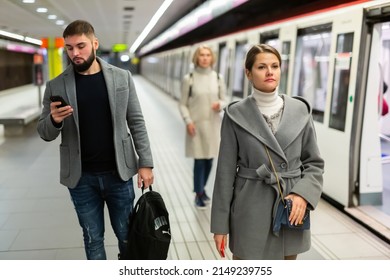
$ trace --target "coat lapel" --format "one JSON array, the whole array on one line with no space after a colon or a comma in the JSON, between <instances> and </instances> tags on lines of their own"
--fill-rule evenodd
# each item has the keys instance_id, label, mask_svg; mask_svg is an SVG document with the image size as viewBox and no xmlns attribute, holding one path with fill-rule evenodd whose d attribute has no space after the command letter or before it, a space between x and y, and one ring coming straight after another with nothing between
<instances>
[{"instance_id":1,"label":"coat lapel","mask_svg":"<svg viewBox=\"0 0 390 280\"><path fill-rule=\"evenodd\" d=\"M116 104L115 83L115 78L113 74L113 70L111 66L103 60L98 57L97 58L98 61L101 66L105 80L106 85L108 93L108 97L110 105L112 120L115 121Z\"/></svg>"},{"instance_id":2,"label":"coat lapel","mask_svg":"<svg viewBox=\"0 0 390 280\"><path fill-rule=\"evenodd\" d=\"M239 102L233 103L226 108L226 113L234 122L256 138L261 142L267 145L270 150L272 150L283 158L285 158L284 151L302 132L310 118L310 107L303 101L284 95L283 96L285 104L283 114L276 133L274 136L265 120L261 114L253 97L249 97Z\"/></svg>"},{"instance_id":3,"label":"coat lapel","mask_svg":"<svg viewBox=\"0 0 390 280\"><path fill-rule=\"evenodd\" d=\"M74 70L73 66L69 65L64 72L64 84L66 93L69 101L69 105L73 108L73 113L72 115L75 121L77 128L78 129L79 129L78 124L78 111L77 102L76 87Z\"/></svg>"},{"instance_id":4,"label":"coat lapel","mask_svg":"<svg viewBox=\"0 0 390 280\"><path fill-rule=\"evenodd\" d=\"M285 95L283 95L285 104L283 114L275 136L282 150L285 150L299 135L305 127L309 119L310 115L308 111L310 112L310 109L306 104L299 100Z\"/></svg>"},{"instance_id":5,"label":"coat lapel","mask_svg":"<svg viewBox=\"0 0 390 280\"><path fill-rule=\"evenodd\" d=\"M239 102L231 104L226 110L227 115L238 125L244 129L256 138L262 143L266 144L268 148L272 150L283 158L285 158L283 151L274 135L272 134L271 130L263 117L260 112L257 106L255 101L251 96Z\"/></svg>"}]
</instances>

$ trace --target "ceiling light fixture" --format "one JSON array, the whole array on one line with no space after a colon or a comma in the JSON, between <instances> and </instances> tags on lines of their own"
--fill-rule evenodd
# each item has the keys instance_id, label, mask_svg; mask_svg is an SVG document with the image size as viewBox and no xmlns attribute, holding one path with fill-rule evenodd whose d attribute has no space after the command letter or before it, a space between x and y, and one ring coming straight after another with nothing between
<instances>
[{"instance_id":1,"label":"ceiling light fixture","mask_svg":"<svg viewBox=\"0 0 390 280\"><path fill-rule=\"evenodd\" d=\"M38 7L36 11L39 13L45 13L49 10L47 8L41 7L39 9Z\"/></svg>"},{"instance_id":2,"label":"ceiling light fixture","mask_svg":"<svg viewBox=\"0 0 390 280\"><path fill-rule=\"evenodd\" d=\"M17 34L1 30L0 31L0 35L11 38L19 40L23 40L22 41L24 40L24 36Z\"/></svg>"},{"instance_id":3,"label":"ceiling light fixture","mask_svg":"<svg viewBox=\"0 0 390 280\"><path fill-rule=\"evenodd\" d=\"M29 37L26 36L24 40L27 42L38 45L38 46L42 45L42 41L41 40Z\"/></svg>"},{"instance_id":4,"label":"ceiling light fixture","mask_svg":"<svg viewBox=\"0 0 390 280\"><path fill-rule=\"evenodd\" d=\"M157 11L152 18L140 35L138 37L130 48L130 53L135 53L135 52L139 46L149 33L156 24L161 17L171 4L174 0L165 0L164 2Z\"/></svg>"}]
</instances>

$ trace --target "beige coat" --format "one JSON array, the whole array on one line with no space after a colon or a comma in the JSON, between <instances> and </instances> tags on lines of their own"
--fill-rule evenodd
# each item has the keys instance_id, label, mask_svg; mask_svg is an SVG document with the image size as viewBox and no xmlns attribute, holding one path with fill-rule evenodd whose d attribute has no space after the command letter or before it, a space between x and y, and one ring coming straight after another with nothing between
<instances>
[{"instance_id":1,"label":"beige coat","mask_svg":"<svg viewBox=\"0 0 390 280\"><path fill-rule=\"evenodd\" d=\"M215 112L211 107L213 102L219 101L222 109L226 104L225 98L226 94L226 87L222 76L218 74L210 68L204 69L197 67L193 72L192 78L188 73L183 79L181 97L179 104L179 110L186 124L195 123L196 135L192 137L185 131L185 156L198 159L208 159L216 157L218 154L220 138L220 133L221 117L220 112ZM190 85L192 89L191 97L189 97Z\"/></svg>"}]
</instances>

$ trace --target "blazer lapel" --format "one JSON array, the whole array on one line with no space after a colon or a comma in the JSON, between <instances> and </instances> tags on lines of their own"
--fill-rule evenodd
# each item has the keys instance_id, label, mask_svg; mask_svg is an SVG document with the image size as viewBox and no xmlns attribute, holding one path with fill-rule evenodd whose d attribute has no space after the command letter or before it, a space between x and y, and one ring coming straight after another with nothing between
<instances>
[{"instance_id":1,"label":"blazer lapel","mask_svg":"<svg viewBox=\"0 0 390 280\"><path fill-rule=\"evenodd\" d=\"M112 67L103 60L98 57L97 58L98 61L101 66L105 80L106 85L108 93L108 97L110 105L111 113L113 122L115 121L116 103L116 96L115 91L116 93L115 87L116 89L115 82L115 78L114 76Z\"/></svg>"},{"instance_id":2,"label":"blazer lapel","mask_svg":"<svg viewBox=\"0 0 390 280\"><path fill-rule=\"evenodd\" d=\"M70 66L65 70L64 75L64 80L65 90L69 101L69 105L73 108L73 113L72 115L75 121L78 130L79 128L78 111L77 102L76 87L74 71L73 66Z\"/></svg>"}]
</instances>

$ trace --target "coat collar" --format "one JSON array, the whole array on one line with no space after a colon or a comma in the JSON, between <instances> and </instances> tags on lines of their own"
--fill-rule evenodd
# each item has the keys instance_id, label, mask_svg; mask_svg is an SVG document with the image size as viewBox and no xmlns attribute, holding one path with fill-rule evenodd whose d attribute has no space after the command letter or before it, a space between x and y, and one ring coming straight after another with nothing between
<instances>
[{"instance_id":1,"label":"coat collar","mask_svg":"<svg viewBox=\"0 0 390 280\"><path fill-rule=\"evenodd\" d=\"M228 117L235 123L267 146L276 153L285 159L284 150L295 140L305 127L310 118L310 106L301 97L299 102L297 98L292 98L286 95L283 95L285 104L283 114L277 131L275 135L273 135L265 120L259 110L253 97L248 97L243 100L231 103L225 110Z\"/></svg>"}]
</instances>

